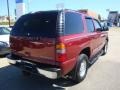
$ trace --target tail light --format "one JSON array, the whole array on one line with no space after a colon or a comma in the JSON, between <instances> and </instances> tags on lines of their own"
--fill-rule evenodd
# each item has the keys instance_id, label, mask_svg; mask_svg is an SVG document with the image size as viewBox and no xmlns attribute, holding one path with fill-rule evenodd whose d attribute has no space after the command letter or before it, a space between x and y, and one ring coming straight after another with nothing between
<instances>
[{"instance_id":1,"label":"tail light","mask_svg":"<svg viewBox=\"0 0 120 90\"><path fill-rule=\"evenodd\" d=\"M60 41L62 40L58 40L58 42L56 46L56 61L61 62L67 61L66 60L66 51L65 44ZM60 15L60 21L59 19L60 22L58 24L58 29L60 36L63 32L64 26L64 16L65 16L63 11Z\"/></svg>"},{"instance_id":2,"label":"tail light","mask_svg":"<svg viewBox=\"0 0 120 90\"><path fill-rule=\"evenodd\" d=\"M66 53L65 44L61 43L60 43L56 45L56 60L60 62L62 62L66 61Z\"/></svg>"}]
</instances>

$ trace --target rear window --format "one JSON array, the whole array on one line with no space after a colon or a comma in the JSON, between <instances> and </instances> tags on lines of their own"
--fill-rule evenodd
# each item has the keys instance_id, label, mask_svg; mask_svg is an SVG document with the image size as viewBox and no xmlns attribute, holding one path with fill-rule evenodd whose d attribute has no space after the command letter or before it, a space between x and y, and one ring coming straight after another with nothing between
<instances>
[{"instance_id":1,"label":"rear window","mask_svg":"<svg viewBox=\"0 0 120 90\"><path fill-rule=\"evenodd\" d=\"M81 14L72 12L67 12L65 15L65 33L66 35L73 34L77 34L83 32L84 30L82 19L82 18Z\"/></svg>"},{"instance_id":2,"label":"rear window","mask_svg":"<svg viewBox=\"0 0 120 90\"><path fill-rule=\"evenodd\" d=\"M16 36L20 36L35 37L39 37L37 36L44 37L48 37L52 38L56 37L57 33L56 35L56 28L57 18L58 12L39 12L41 13L37 13L25 15L23 16L18 20L13 28L12 32L11 33L12 35Z\"/></svg>"}]
</instances>

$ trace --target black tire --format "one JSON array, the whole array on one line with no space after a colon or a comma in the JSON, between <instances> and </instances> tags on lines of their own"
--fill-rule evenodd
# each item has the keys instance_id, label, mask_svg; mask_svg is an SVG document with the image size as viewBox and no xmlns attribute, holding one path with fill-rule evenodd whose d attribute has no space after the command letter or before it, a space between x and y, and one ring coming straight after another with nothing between
<instances>
[{"instance_id":1,"label":"black tire","mask_svg":"<svg viewBox=\"0 0 120 90\"><path fill-rule=\"evenodd\" d=\"M23 76L30 76L32 74L30 72L23 70L22 71Z\"/></svg>"},{"instance_id":2,"label":"black tire","mask_svg":"<svg viewBox=\"0 0 120 90\"><path fill-rule=\"evenodd\" d=\"M78 57L77 64L75 67L74 72L73 70L74 73L72 75L73 81L76 83L78 83L84 80L86 76L88 68L88 62L87 64L88 58L88 56L84 54L80 54ZM82 69L80 68L83 68L83 64L82 66L83 62L85 64L84 69L85 67L85 70L83 74L83 76L81 72ZM81 69L81 70L80 71L80 69Z\"/></svg>"},{"instance_id":3,"label":"black tire","mask_svg":"<svg viewBox=\"0 0 120 90\"><path fill-rule=\"evenodd\" d=\"M102 50L102 56L106 55L107 54L108 46L108 41L106 39L106 42Z\"/></svg>"}]
</instances>

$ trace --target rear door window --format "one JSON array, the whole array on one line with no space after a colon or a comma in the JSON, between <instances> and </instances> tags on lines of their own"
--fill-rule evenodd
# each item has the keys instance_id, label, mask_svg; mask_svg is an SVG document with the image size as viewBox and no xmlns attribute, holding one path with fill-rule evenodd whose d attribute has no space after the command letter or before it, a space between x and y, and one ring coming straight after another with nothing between
<instances>
[{"instance_id":1,"label":"rear door window","mask_svg":"<svg viewBox=\"0 0 120 90\"><path fill-rule=\"evenodd\" d=\"M87 27L88 32L94 32L94 27L93 20L90 18L85 18Z\"/></svg>"},{"instance_id":2,"label":"rear door window","mask_svg":"<svg viewBox=\"0 0 120 90\"><path fill-rule=\"evenodd\" d=\"M82 19L82 18L81 14L72 12L67 12L65 15L65 35L73 34L77 34L83 32L84 30Z\"/></svg>"},{"instance_id":3,"label":"rear door window","mask_svg":"<svg viewBox=\"0 0 120 90\"><path fill-rule=\"evenodd\" d=\"M48 37L52 38L56 37L57 33L56 35L56 28L57 18L58 12L39 12L41 13L37 13L25 15L23 16L18 20L13 28L12 32L11 33L12 35L16 36L20 36L35 37L39 37L37 36L44 37Z\"/></svg>"}]
</instances>

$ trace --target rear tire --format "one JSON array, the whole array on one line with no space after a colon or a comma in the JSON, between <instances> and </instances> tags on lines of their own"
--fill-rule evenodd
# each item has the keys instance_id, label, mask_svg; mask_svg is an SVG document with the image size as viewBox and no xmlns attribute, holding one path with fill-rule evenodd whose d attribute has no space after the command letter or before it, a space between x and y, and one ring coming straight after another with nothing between
<instances>
[{"instance_id":1,"label":"rear tire","mask_svg":"<svg viewBox=\"0 0 120 90\"><path fill-rule=\"evenodd\" d=\"M87 64L88 58L88 56L84 54L80 54L78 57L77 64L75 67L74 71L73 72L75 73L72 74L72 78L75 83L78 83L84 80L86 76L88 68L88 62Z\"/></svg>"}]
</instances>

